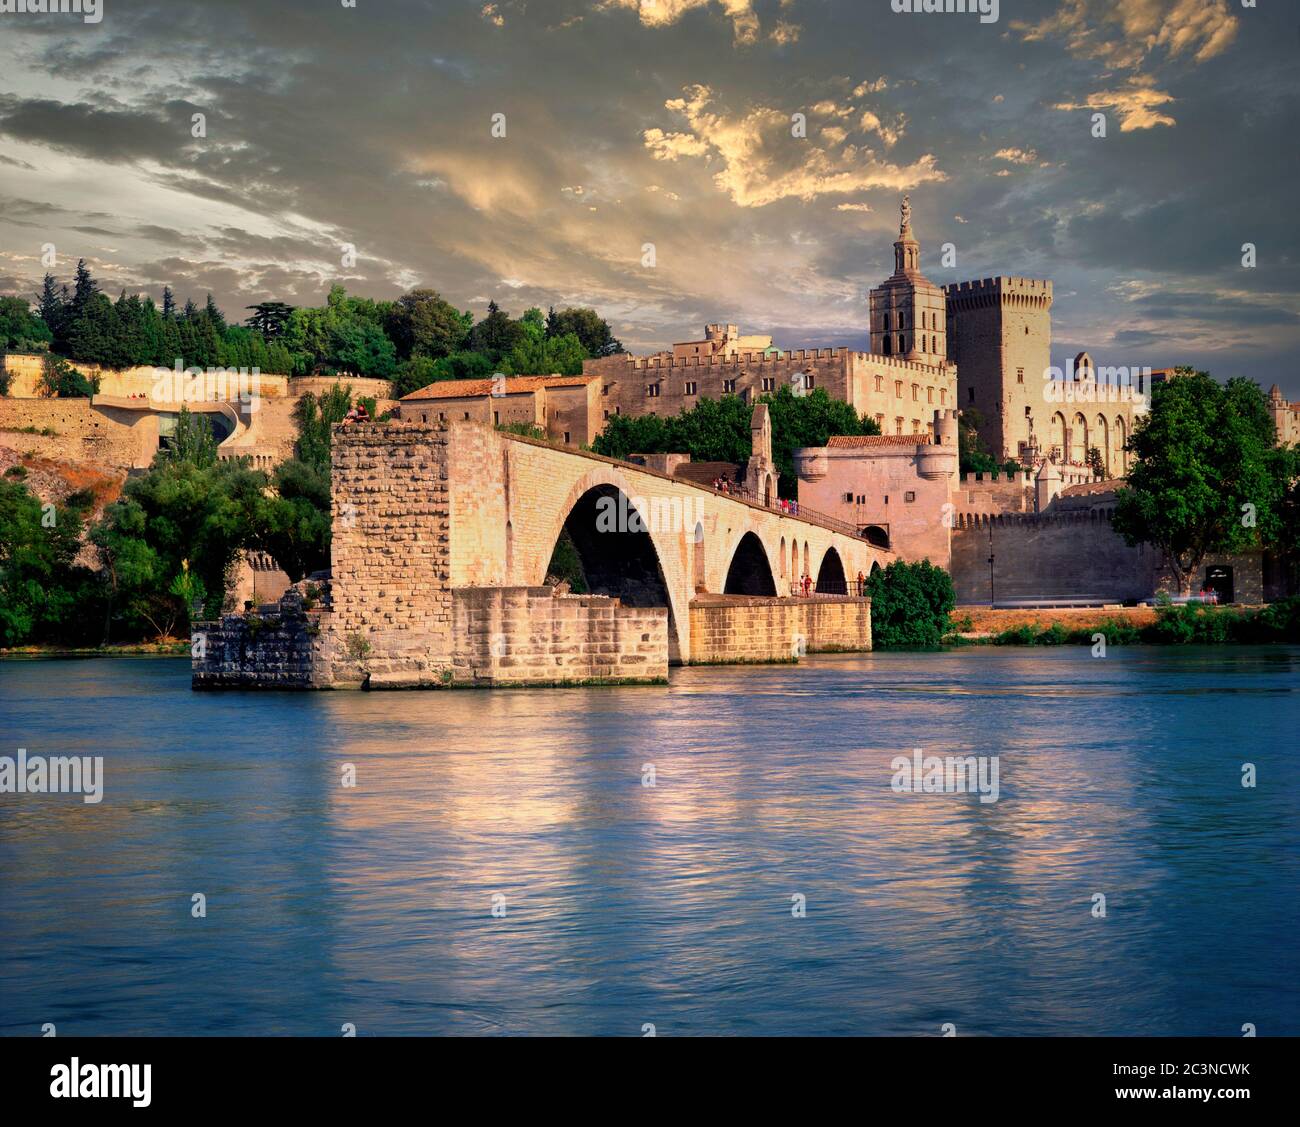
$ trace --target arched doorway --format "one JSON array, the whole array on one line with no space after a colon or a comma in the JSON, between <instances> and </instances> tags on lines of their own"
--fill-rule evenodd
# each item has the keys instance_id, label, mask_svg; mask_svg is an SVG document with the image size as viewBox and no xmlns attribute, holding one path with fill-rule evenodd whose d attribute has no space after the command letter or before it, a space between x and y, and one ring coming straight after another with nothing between
<instances>
[{"instance_id":1,"label":"arched doorway","mask_svg":"<svg viewBox=\"0 0 1300 1127\"><path fill-rule=\"evenodd\" d=\"M769 561L759 538L752 532L746 532L737 546L727 573L724 593L758 596L776 596L776 590Z\"/></svg>"},{"instance_id":2,"label":"arched doorway","mask_svg":"<svg viewBox=\"0 0 1300 1127\"><path fill-rule=\"evenodd\" d=\"M884 549L890 548L888 531L880 525L869 525L862 529L862 535L871 545Z\"/></svg>"},{"instance_id":3,"label":"arched doorway","mask_svg":"<svg viewBox=\"0 0 1300 1127\"><path fill-rule=\"evenodd\" d=\"M816 581L815 589L818 593L844 595L848 594L847 583L842 561L837 550L832 546L824 553Z\"/></svg>"}]
</instances>

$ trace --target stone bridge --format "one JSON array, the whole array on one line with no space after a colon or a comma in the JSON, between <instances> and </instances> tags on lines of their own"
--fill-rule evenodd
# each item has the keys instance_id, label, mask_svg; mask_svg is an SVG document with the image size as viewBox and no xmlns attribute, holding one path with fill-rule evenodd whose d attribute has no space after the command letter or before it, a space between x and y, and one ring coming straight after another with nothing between
<instances>
[{"instance_id":1,"label":"stone bridge","mask_svg":"<svg viewBox=\"0 0 1300 1127\"><path fill-rule=\"evenodd\" d=\"M207 653L195 661L194 686L261 685L324 687L363 683L371 688L463 684L524 684L663 680L669 663L792 660L806 652L870 649L870 602L853 594L856 577L892 560L892 554L829 522L801 516L639 466L496 430L474 421L363 423L338 427L334 435L332 568L329 583L302 606L299 592L291 590L281 606L259 616L254 638L238 615L201 627ZM563 594L544 584L557 551L578 559L589 593ZM791 593L806 573L815 591L807 598Z\"/></svg>"}]
</instances>

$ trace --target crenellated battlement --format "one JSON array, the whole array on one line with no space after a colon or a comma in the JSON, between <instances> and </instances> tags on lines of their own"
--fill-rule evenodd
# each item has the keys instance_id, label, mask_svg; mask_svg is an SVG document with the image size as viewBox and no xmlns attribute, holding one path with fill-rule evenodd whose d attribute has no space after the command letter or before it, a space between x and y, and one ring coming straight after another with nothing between
<instances>
[{"instance_id":1,"label":"crenellated battlement","mask_svg":"<svg viewBox=\"0 0 1300 1127\"><path fill-rule=\"evenodd\" d=\"M1041 513L958 513L954 519L954 530L986 529L992 527L1026 526L1041 528L1063 525L1111 522L1113 510L1108 508L1094 508L1081 510Z\"/></svg>"},{"instance_id":2,"label":"crenellated battlement","mask_svg":"<svg viewBox=\"0 0 1300 1127\"><path fill-rule=\"evenodd\" d=\"M1001 306L1025 307L1050 310L1053 299L1053 284L1050 280L1011 276L1000 276L986 279L965 281L944 286L943 290L949 306L949 312Z\"/></svg>"}]
</instances>

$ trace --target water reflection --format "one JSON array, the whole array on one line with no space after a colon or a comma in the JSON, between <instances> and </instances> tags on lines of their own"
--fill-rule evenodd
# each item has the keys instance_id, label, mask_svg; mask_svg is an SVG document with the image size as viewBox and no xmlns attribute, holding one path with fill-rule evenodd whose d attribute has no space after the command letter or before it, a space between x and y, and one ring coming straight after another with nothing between
<instances>
[{"instance_id":1,"label":"water reflection","mask_svg":"<svg viewBox=\"0 0 1300 1127\"><path fill-rule=\"evenodd\" d=\"M1297 806L1284 782L1296 739L1300 649L1114 650L1103 662L1076 648L810 659L806 666L675 670L672 686L553 691L287 695L188 693L185 664L160 659L0 665L0 708L11 743L35 754L104 754L108 768L104 803L0 796L0 1030L27 1034L54 1020L62 1033L335 1033L348 1021L364 1033L636 1033L649 1021L661 1032L937 1034L944 1021L967 1033L1236 1033L1247 1019L1267 1031L1296 1033ZM889 760L917 746L934 755L999 755L1001 799L893 793ZM1256 762L1261 786L1241 788L1241 762ZM207 918L190 917L192 893L207 895ZM791 916L793 895L806 897L807 918ZM1095 893L1106 895L1107 918L1092 915Z\"/></svg>"}]
</instances>

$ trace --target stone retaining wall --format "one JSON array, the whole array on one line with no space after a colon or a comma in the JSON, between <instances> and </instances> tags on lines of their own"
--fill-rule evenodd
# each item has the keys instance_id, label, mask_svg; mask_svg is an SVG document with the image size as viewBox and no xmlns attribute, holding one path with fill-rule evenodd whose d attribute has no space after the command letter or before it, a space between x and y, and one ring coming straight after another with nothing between
<instances>
[{"instance_id":1,"label":"stone retaining wall","mask_svg":"<svg viewBox=\"0 0 1300 1127\"><path fill-rule=\"evenodd\" d=\"M806 653L867 651L872 648L870 598L838 598L812 599L715 596L695 598L690 605L693 662L769 662L796 659Z\"/></svg>"}]
</instances>

